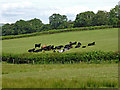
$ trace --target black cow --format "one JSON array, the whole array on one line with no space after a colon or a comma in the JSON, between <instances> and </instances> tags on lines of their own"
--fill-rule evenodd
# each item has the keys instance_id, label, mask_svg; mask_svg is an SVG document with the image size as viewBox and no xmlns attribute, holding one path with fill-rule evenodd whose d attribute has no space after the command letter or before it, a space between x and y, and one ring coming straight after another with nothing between
<instances>
[{"instance_id":1,"label":"black cow","mask_svg":"<svg viewBox=\"0 0 120 90\"><path fill-rule=\"evenodd\" d=\"M86 46L82 46L82 48L86 48Z\"/></svg>"},{"instance_id":2,"label":"black cow","mask_svg":"<svg viewBox=\"0 0 120 90\"><path fill-rule=\"evenodd\" d=\"M77 42L76 42L71 43L70 41L70 45L76 45Z\"/></svg>"},{"instance_id":3,"label":"black cow","mask_svg":"<svg viewBox=\"0 0 120 90\"><path fill-rule=\"evenodd\" d=\"M34 52L35 48L31 49L29 49L28 52Z\"/></svg>"},{"instance_id":4,"label":"black cow","mask_svg":"<svg viewBox=\"0 0 120 90\"><path fill-rule=\"evenodd\" d=\"M64 48L69 48L73 45L69 44L67 46L66 44Z\"/></svg>"},{"instance_id":5,"label":"black cow","mask_svg":"<svg viewBox=\"0 0 120 90\"><path fill-rule=\"evenodd\" d=\"M55 49L61 49L63 47L56 46Z\"/></svg>"},{"instance_id":6,"label":"black cow","mask_svg":"<svg viewBox=\"0 0 120 90\"><path fill-rule=\"evenodd\" d=\"M52 44L51 49L54 50L54 45L53 46Z\"/></svg>"},{"instance_id":7,"label":"black cow","mask_svg":"<svg viewBox=\"0 0 120 90\"><path fill-rule=\"evenodd\" d=\"M62 45L58 46L56 46L55 49L60 49L64 46Z\"/></svg>"},{"instance_id":8,"label":"black cow","mask_svg":"<svg viewBox=\"0 0 120 90\"><path fill-rule=\"evenodd\" d=\"M49 46L43 47L41 49L46 51L50 51L52 46L50 44Z\"/></svg>"},{"instance_id":9,"label":"black cow","mask_svg":"<svg viewBox=\"0 0 120 90\"><path fill-rule=\"evenodd\" d=\"M52 46L50 45L48 46L47 47L48 51L50 51Z\"/></svg>"},{"instance_id":10,"label":"black cow","mask_svg":"<svg viewBox=\"0 0 120 90\"><path fill-rule=\"evenodd\" d=\"M71 40L69 43L72 44Z\"/></svg>"},{"instance_id":11,"label":"black cow","mask_svg":"<svg viewBox=\"0 0 120 90\"><path fill-rule=\"evenodd\" d=\"M64 46L62 45L58 46L62 48Z\"/></svg>"},{"instance_id":12,"label":"black cow","mask_svg":"<svg viewBox=\"0 0 120 90\"><path fill-rule=\"evenodd\" d=\"M35 44L35 48L38 47L40 48L41 44L42 43L38 44Z\"/></svg>"},{"instance_id":13,"label":"black cow","mask_svg":"<svg viewBox=\"0 0 120 90\"><path fill-rule=\"evenodd\" d=\"M82 45L79 41L78 44L78 45Z\"/></svg>"},{"instance_id":14,"label":"black cow","mask_svg":"<svg viewBox=\"0 0 120 90\"><path fill-rule=\"evenodd\" d=\"M75 45L75 48L79 48L80 46L81 45L77 45L76 47Z\"/></svg>"},{"instance_id":15,"label":"black cow","mask_svg":"<svg viewBox=\"0 0 120 90\"><path fill-rule=\"evenodd\" d=\"M95 42L93 42L92 45L95 45Z\"/></svg>"},{"instance_id":16,"label":"black cow","mask_svg":"<svg viewBox=\"0 0 120 90\"><path fill-rule=\"evenodd\" d=\"M42 49L42 50L47 51L49 51L49 47L48 46L43 48Z\"/></svg>"},{"instance_id":17,"label":"black cow","mask_svg":"<svg viewBox=\"0 0 120 90\"><path fill-rule=\"evenodd\" d=\"M95 44L95 42L91 43L89 43L88 46L96 45Z\"/></svg>"},{"instance_id":18,"label":"black cow","mask_svg":"<svg viewBox=\"0 0 120 90\"><path fill-rule=\"evenodd\" d=\"M39 49L34 51L32 52L41 52L42 50L43 49Z\"/></svg>"},{"instance_id":19,"label":"black cow","mask_svg":"<svg viewBox=\"0 0 120 90\"><path fill-rule=\"evenodd\" d=\"M66 51L70 49L70 47L66 47L68 48L64 48L64 51Z\"/></svg>"},{"instance_id":20,"label":"black cow","mask_svg":"<svg viewBox=\"0 0 120 90\"><path fill-rule=\"evenodd\" d=\"M53 52L56 52L54 49Z\"/></svg>"}]
</instances>

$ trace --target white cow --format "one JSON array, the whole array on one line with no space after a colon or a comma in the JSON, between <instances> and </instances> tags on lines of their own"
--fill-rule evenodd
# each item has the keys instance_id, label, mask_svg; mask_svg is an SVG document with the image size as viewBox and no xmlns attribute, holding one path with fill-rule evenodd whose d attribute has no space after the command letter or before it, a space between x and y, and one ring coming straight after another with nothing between
<instances>
[{"instance_id":1,"label":"white cow","mask_svg":"<svg viewBox=\"0 0 120 90\"><path fill-rule=\"evenodd\" d=\"M56 51L62 53L63 51L64 53L64 49L62 50Z\"/></svg>"}]
</instances>

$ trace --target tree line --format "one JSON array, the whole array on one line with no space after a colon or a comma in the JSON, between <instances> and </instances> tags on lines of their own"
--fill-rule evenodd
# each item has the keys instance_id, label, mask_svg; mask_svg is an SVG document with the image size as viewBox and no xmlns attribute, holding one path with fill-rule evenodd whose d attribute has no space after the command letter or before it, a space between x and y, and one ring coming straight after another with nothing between
<instances>
[{"instance_id":1,"label":"tree line","mask_svg":"<svg viewBox=\"0 0 120 90\"><path fill-rule=\"evenodd\" d=\"M39 19L35 18L27 21L21 20L14 22L16 23L8 24L8 23L3 25L2 28L2 34L3 36L10 35L16 35L30 33L45 31L51 30L54 29L63 29L67 28L84 27L94 26L109 25L113 25L115 27L119 27L120 25L119 26L120 20L120 9L118 5L116 5L112 10L111 8L110 12L99 10L98 11L96 14L92 11L88 11L80 13L76 15L76 19L74 21L68 20L67 16L65 15L55 14L57 13L52 14L49 18L49 24L45 24Z\"/></svg>"}]
</instances>

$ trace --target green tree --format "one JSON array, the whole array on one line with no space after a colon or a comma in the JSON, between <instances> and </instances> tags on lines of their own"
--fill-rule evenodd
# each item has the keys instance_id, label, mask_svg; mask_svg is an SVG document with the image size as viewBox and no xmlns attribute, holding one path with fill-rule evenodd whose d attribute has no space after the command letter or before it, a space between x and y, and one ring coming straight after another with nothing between
<instances>
[{"instance_id":1,"label":"green tree","mask_svg":"<svg viewBox=\"0 0 120 90\"><path fill-rule=\"evenodd\" d=\"M45 24L40 27L40 31L47 31L52 29L50 24Z\"/></svg>"},{"instance_id":2,"label":"green tree","mask_svg":"<svg viewBox=\"0 0 120 90\"><path fill-rule=\"evenodd\" d=\"M40 29L40 28L43 24L41 20L39 19L33 18L35 19L32 19L28 21L30 26L31 26L33 31L32 32L42 31Z\"/></svg>"},{"instance_id":3,"label":"green tree","mask_svg":"<svg viewBox=\"0 0 120 90\"><path fill-rule=\"evenodd\" d=\"M67 23L67 28L73 28L74 24L75 23L71 20L70 19Z\"/></svg>"},{"instance_id":4,"label":"green tree","mask_svg":"<svg viewBox=\"0 0 120 90\"><path fill-rule=\"evenodd\" d=\"M2 34L3 36L7 35L11 35L15 33L14 32L13 28L14 24L7 24L9 23L5 24L2 26Z\"/></svg>"},{"instance_id":5,"label":"green tree","mask_svg":"<svg viewBox=\"0 0 120 90\"><path fill-rule=\"evenodd\" d=\"M109 13L108 12L99 10L95 16L94 17L92 21L92 24L95 25L99 26L102 25L108 25L109 21L108 16L109 18Z\"/></svg>"},{"instance_id":6,"label":"green tree","mask_svg":"<svg viewBox=\"0 0 120 90\"><path fill-rule=\"evenodd\" d=\"M52 28L53 29L62 28L66 28L67 18L67 16L66 15L54 14L49 17L49 22Z\"/></svg>"},{"instance_id":7,"label":"green tree","mask_svg":"<svg viewBox=\"0 0 120 90\"><path fill-rule=\"evenodd\" d=\"M116 5L115 8L111 9L109 15L109 24L115 26L117 26L120 19L120 9L118 5Z\"/></svg>"},{"instance_id":8,"label":"green tree","mask_svg":"<svg viewBox=\"0 0 120 90\"><path fill-rule=\"evenodd\" d=\"M32 33L33 31L31 27L28 22L23 20L20 20L16 22L13 29L14 29L14 33L15 35L28 33Z\"/></svg>"},{"instance_id":9,"label":"green tree","mask_svg":"<svg viewBox=\"0 0 120 90\"><path fill-rule=\"evenodd\" d=\"M77 14L76 18L74 22L74 27L82 27L91 26L92 24L92 20L94 16L95 15L93 11L89 11L85 12L82 13L78 14Z\"/></svg>"}]
</instances>

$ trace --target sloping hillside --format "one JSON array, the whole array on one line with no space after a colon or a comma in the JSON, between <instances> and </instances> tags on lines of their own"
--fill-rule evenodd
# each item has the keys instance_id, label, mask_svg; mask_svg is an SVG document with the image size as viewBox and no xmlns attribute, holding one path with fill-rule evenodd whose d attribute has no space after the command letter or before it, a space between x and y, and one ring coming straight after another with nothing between
<instances>
[{"instance_id":1,"label":"sloping hillside","mask_svg":"<svg viewBox=\"0 0 120 90\"><path fill-rule=\"evenodd\" d=\"M31 48L33 48L35 43L42 43L42 45L46 44L47 45L56 45L54 46L61 45L65 45L69 43L70 41L73 42L75 41L80 42L83 44L81 45L86 45L91 42L95 41L96 43L96 45L94 46L84 48L86 49L80 48L82 47L75 49L77 48L73 48L67 52L76 52L87 51L94 50L111 51L117 51L118 49L118 29L105 29L103 30L98 30L84 31L80 32L82 31L71 32L63 33L50 34L38 36L22 38L18 39L4 40L2 42L3 47L2 49L4 53L27 53L27 50Z\"/></svg>"}]
</instances>

